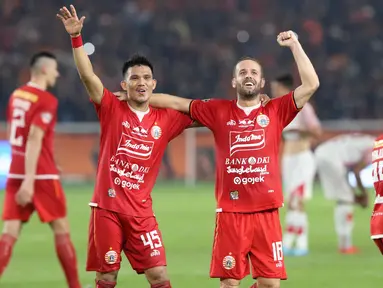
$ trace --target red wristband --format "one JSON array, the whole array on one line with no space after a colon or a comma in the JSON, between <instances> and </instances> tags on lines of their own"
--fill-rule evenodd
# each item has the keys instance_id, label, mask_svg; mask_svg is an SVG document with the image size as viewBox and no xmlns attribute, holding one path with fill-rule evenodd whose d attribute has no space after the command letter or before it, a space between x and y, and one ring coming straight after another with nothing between
<instances>
[{"instance_id":1,"label":"red wristband","mask_svg":"<svg viewBox=\"0 0 383 288\"><path fill-rule=\"evenodd\" d=\"M83 46L83 42L82 40L81 33L80 35L73 37L71 37L72 46L73 48L77 48Z\"/></svg>"}]
</instances>

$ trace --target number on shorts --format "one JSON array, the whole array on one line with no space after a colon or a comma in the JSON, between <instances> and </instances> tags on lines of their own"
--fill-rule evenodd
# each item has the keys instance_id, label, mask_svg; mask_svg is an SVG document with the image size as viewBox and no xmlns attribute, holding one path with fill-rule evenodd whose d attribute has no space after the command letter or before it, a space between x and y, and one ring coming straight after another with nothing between
<instances>
[{"instance_id":1,"label":"number on shorts","mask_svg":"<svg viewBox=\"0 0 383 288\"><path fill-rule=\"evenodd\" d=\"M143 235L142 233L141 238L144 245L144 246L148 246L149 245L151 249L158 248L162 247L162 243L157 231L158 230L153 230L153 231L146 233L146 238L144 233Z\"/></svg>"},{"instance_id":2,"label":"number on shorts","mask_svg":"<svg viewBox=\"0 0 383 288\"><path fill-rule=\"evenodd\" d=\"M11 122L10 127L10 144L13 146L18 146L18 147L22 146L23 142L23 138L21 135L17 137L16 136L18 127L19 128L24 128L25 126L25 111L21 109L17 108L14 108Z\"/></svg>"},{"instance_id":3,"label":"number on shorts","mask_svg":"<svg viewBox=\"0 0 383 288\"><path fill-rule=\"evenodd\" d=\"M377 161L372 164L373 166L373 181L374 183L378 182L383 181L383 161Z\"/></svg>"},{"instance_id":4,"label":"number on shorts","mask_svg":"<svg viewBox=\"0 0 383 288\"><path fill-rule=\"evenodd\" d=\"M274 242L272 243L273 255L274 261L282 261L283 259L283 254L282 241L277 241L279 242Z\"/></svg>"}]
</instances>

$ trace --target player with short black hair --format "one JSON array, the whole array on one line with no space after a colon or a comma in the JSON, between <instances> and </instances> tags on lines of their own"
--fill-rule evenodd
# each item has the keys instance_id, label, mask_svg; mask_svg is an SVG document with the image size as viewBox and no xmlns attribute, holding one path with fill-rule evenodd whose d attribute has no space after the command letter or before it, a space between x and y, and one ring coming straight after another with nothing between
<instances>
[{"instance_id":1,"label":"player with short black hair","mask_svg":"<svg viewBox=\"0 0 383 288\"><path fill-rule=\"evenodd\" d=\"M12 150L12 158L5 191L4 207L2 216L4 223L3 231L0 240L0 277L8 265L14 245L20 235L22 224L28 222L33 212L37 212L41 221L50 225L53 231L55 238L56 251L70 288L80 288L77 266L76 253L70 238L65 195L60 182L59 172L55 164L53 151L54 129L56 123L58 99L46 90L54 86L59 75L56 58L52 53L43 51L33 55L30 62L31 78L29 82L15 90L10 97L7 110L8 135Z\"/></svg>"},{"instance_id":2,"label":"player with short black hair","mask_svg":"<svg viewBox=\"0 0 383 288\"><path fill-rule=\"evenodd\" d=\"M169 109L156 109L148 105L157 83L153 76L153 64L146 58L137 54L123 65L121 88L130 95L128 101L119 101L115 95L103 86L102 82L94 72L90 61L82 45L81 31L85 17L78 19L75 8L71 5L69 10L64 6L58 15L72 40L73 54L80 77L95 107L101 125L100 151L94 195L90 204L92 213L90 222L87 265L87 271L96 271L96 288L112 288L116 286L122 251L125 253L133 269L139 274L145 274L152 288L170 288L171 286L166 267L166 257L161 233L153 211L151 193L158 174L164 152L168 143L193 123L190 117L180 112Z\"/></svg>"}]
</instances>

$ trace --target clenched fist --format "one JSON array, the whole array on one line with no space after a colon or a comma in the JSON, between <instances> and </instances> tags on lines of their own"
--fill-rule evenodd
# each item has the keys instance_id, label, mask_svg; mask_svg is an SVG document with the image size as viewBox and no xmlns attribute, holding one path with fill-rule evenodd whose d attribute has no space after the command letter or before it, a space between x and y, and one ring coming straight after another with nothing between
<instances>
[{"instance_id":1,"label":"clenched fist","mask_svg":"<svg viewBox=\"0 0 383 288\"><path fill-rule=\"evenodd\" d=\"M281 32L277 37L277 40L280 46L284 46L289 47L293 46L295 44L299 43L297 34L294 32L290 30L290 31Z\"/></svg>"}]
</instances>

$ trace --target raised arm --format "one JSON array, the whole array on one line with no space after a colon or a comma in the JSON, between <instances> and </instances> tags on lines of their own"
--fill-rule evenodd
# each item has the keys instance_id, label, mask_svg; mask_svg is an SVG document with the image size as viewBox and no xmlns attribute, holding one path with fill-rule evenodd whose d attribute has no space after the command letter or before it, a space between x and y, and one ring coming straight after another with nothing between
<instances>
[{"instance_id":1,"label":"raised arm","mask_svg":"<svg viewBox=\"0 0 383 288\"><path fill-rule=\"evenodd\" d=\"M88 56L84 49L81 37L81 32L85 18L85 16L81 17L81 19L78 18L76 11L73 5L70 5L70 12L66 7L60 8L60 14L57 14L57 16L62 22L66 30L71 37L73 50L73 54L76 66L81 80L86 88L89 95L93 102L100 104L103 96L103 90L104 86L98 76L94 73L92 65Z\"/></svg>"},{"instance_id":2,"label":"raised arm","mask_svg":"<svg viewBox=\"0 0 383 288\"><path fill-rule=\"evenodd\" d=\"M295 102L298 108L302 108L304 105L311 97L319 87L319 79L313 66L310 60L301 46L295 33L291 31L286 31L288 32L283 32L278 35L277 40L280 45L290 47L294 58L297 65L301 81L301 85L294 90L294 96Z\"/></svg>"},{"instance_id":3,"label":"raised arm","mask_svg":"<svg viewBox=\"0 0 383 288\"><path fill-rule=\"evenodd\" d=\"M153 94L153 95L150 99L150 103L153 107L162 108L168 108L176 110L185 113L189 113L190 105L192 100L176 96L174 96L166 94Z\"/></svg>"}]
</instances>

